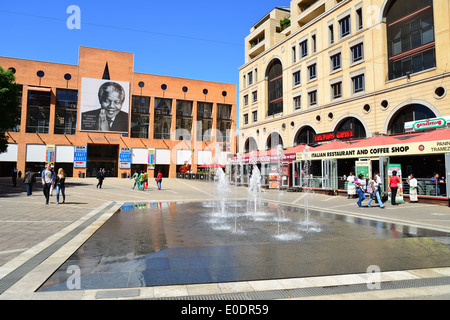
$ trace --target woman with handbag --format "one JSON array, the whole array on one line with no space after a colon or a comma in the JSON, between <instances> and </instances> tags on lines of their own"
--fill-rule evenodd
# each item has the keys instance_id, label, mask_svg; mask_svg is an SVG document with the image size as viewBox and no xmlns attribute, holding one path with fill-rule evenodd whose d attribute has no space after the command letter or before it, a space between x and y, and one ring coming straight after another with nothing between
<instances>
[{"instance_id":1,"label":"woman with handbag","mask_svg":"<svg viewBox=\"0 0 450 320\"><path fill-rule=\"evenodd\" d=\"M370 197L368 201L368 207L371 207L371 201L377 199L379 204L380 208L384 209L384 205L382 201L381 202L380 191L380 187L377 181L377 175L375 175L373 180L370 180L369 185L367 189L369 193Z\"/></svg>"}]
</instances>

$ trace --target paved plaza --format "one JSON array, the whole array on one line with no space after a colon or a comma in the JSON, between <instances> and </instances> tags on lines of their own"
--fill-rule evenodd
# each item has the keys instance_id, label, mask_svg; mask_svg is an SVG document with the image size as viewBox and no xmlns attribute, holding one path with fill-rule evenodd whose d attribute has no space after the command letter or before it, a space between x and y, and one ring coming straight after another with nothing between
<instances>
[{"instance_id":1,"label":"paved plaza","mask_svg":"<svg viewBox=\"0 0 450 320\"><path fill-rule=\"evenodd\" d=\"M101 190L96 188L97 180L93 178L81 179L68 177L65 204L56 205L55 190L47 206L40 185L35 184L33 194L27 198L25 187L20 180L16 187L12 187L11 179L0 177L0 299L126 299L197 298L204 296L214 299L228 297L232 299L420 299L450 299L450 268L444 267L382 272L378 277L382 284L381 289L366 290L371 274L364 273L264 280L158 286L120 289L103 289L36 292L45 281L125 203L177 201L210 201L213 197L213 186L210 182L176 179L163 179L162 191L156 190L156 183L150 178L149 189L145 191L133 190L131 179L107 178ZM307 196L310 209L322 210L344 216L350 219L371 219L397 225L408 225L410 229L432 229L448 235L450 231L450 209L445 206L419 203L404 203L394 207L387 203L384 211L376 207L357 208L356 200L341 196L331 196L314 193L309 195L299 192L278 192L271 190L263 190L263 197L266 201L297 206L302 206ZM247 187L231 187L230 193L241 199L247 198Z\"/></svg>"}]
</instances>

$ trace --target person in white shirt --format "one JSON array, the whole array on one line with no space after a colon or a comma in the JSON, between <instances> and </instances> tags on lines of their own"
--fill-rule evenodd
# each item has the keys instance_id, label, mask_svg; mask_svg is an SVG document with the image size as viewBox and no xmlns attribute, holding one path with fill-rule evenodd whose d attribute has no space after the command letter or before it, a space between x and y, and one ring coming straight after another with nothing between
<instances>
[{"instance_id":1,"label":"person in white shirt","mask_svg":"<svg viewBox=\"0 0 450 320\"><path fill-rule=\"evenodd\" d=\"M372 188L369 188L373 191L369 192L371 195L369 198L368 203L368 207L371 207L371 203L375 196L379 204L380 208L384 209L384 205L381 200L380 193L380 186L378 182L379 175L378 177L376 173L373 180L370 180L369 185Z\"/></svg>"},{"instance_id":2,"label":"person in white shirt","mask_svg":"<svg viewBox=\"0 0 450 320\"><path fill-rule=\"evenodd\" d=\"M355 178L356 178L353 174L353 172L350 172L348 177L347 178L348 183L347 186L348 199L356 194L356 188L354 182Z\"/></svg>"},{"instance_id":3,"label":"person in white shirt","mask_svg":"<svg viewBox=\"0 0 450 320\"><path fill-rule=\"evenodd\" d=\"M42 171L41 178L42 183L43 187L43 192L46 199L46 204L50 203L49 202L50 192L50 188L55 178L55 174L53 170L51 169L51 165L52 164L48 163L46 169Z\"/></svg>"},{"instance_id":4,"label":"person in white shirt","mask_svg":"<svg viewBox=\"0 0 450 320\"><path fill-rule=\"evenodd\" d=\"M413 174L410 174L409 178L408 176L408 181L410 189L410 202L418 202L417 191L417 187L418 183L416 178L415 178Z\"/></svg>"}]
</instances>

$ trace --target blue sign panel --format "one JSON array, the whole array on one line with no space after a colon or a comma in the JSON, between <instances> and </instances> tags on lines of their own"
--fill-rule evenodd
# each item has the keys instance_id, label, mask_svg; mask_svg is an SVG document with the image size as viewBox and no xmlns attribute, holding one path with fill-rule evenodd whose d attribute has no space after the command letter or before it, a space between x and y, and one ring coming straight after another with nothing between
<instances>
[{"instance_id":1,"label":"blue sign panel","mask_svg":"<svg viewBox=\"0 0 450 320\"><path fill-rule=\"evenodd\" d=\"M124 169L130 169L131 167L131 148L126 147L122 147L120 148L119 159L119 168Z\"/></svg>"},{"instance_id":2,"label":"blue sign panel","mask_svg":"<svg viewBox=\"0 0 450 320\"><path fill-rule=\"evenodd\" d=\"M87 146L74 146L74 168L86 168L87 166Z\"/></svg>"}]
</instances>

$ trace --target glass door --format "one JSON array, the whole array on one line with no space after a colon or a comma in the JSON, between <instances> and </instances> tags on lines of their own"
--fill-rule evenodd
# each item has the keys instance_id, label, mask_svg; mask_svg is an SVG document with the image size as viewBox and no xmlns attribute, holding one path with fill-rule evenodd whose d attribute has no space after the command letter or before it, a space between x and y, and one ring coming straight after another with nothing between
<instances>
[{"instance_id":1,"label":"glass door","mask_svg":"<svg viewBox=\"0 0 450 320\"><path fill-rule=\"evenodd\" d=\"M335 159L322 159L322 188L326 189L333 190L337 189L338 182L337 167L337 160Z\"/></svg>"}]
</instances>

